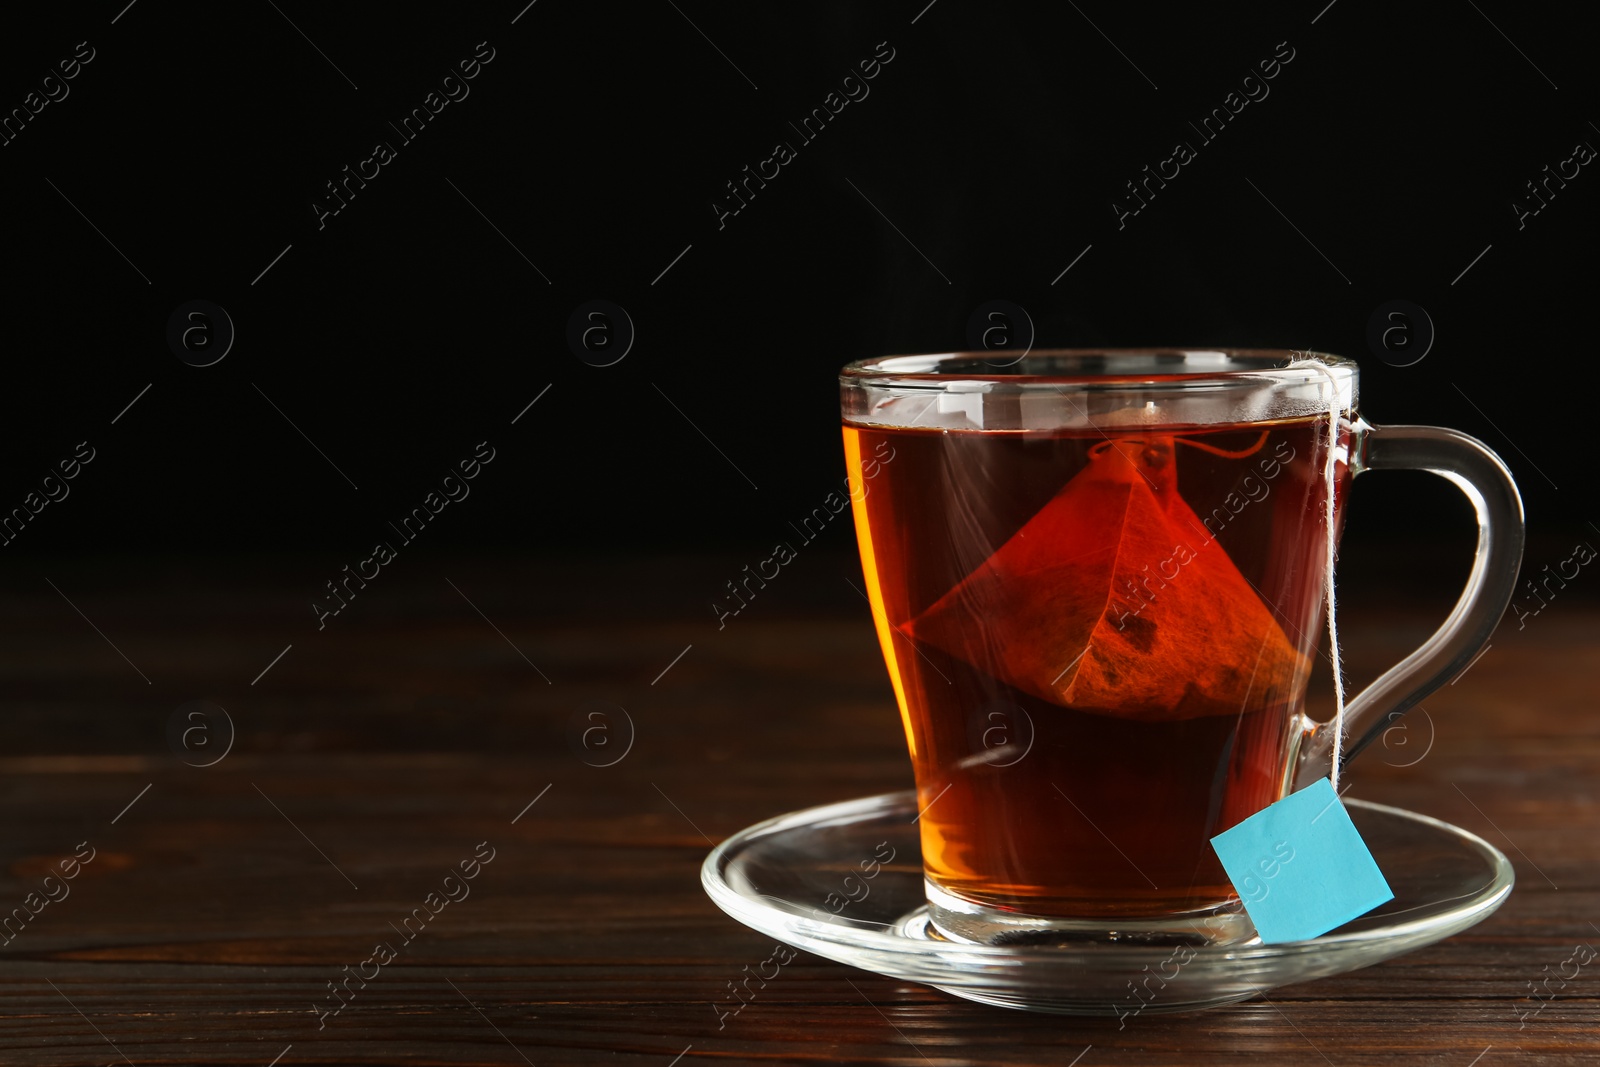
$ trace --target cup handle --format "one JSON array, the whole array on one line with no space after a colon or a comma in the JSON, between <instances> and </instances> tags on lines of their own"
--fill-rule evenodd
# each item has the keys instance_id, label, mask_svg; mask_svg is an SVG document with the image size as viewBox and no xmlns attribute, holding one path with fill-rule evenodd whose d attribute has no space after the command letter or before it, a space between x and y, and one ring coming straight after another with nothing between
<instances>
[{"instance_id":1,"label":"cup handle","mask_svg":"<svg viewBox=\"0 0 1600 1067\"><path fill-rule=\"evenodd\" d=\"M1513 597L1525 540L1523 510L1520 496L1507 465L1482 442L1451 429L1421 426L1373 426L1357 423L1352 439L1351 475L1382 469L1426 470L1450 480L1469 498L1478 522L1477 547L1466 585L1448 618L1424 644L1382 675L1346 705L1346 741L1340 768L1390 727L1397 718L1465 670L1488 642ZM1294 786L1300 789L1331 771L1332 729L1308 721Z\"/></svg>"}]
</instances>

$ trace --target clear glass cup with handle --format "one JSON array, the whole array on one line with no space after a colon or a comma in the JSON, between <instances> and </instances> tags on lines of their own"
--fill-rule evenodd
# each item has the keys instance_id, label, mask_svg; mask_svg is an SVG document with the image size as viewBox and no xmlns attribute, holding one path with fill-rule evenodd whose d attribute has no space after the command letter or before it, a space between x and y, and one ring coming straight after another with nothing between
<instances>
[{"instance_id":1,"label":"clear glass cup with handle","mask_svg":"<svg viewBox=\"0 0 1600 1067\"><path fill-rule=\"evenodd\" d=\"M1524 541L1520 497L1506 466L1484 444L1448 428L1370 425L1358 414L1358 370L1352 361L1285 350L1039 350L999 366L989 353L891 357L850 364L840 376L850 494L875 625L905 729L917 783L927 896L933 925L948 939L1014 944L1035 937L1119 938L1201 928L1229 938L1246 922L1208 840L1332 768L1333 730L1304 714L1305 693L1324 623L1326 539L1338 536L1350 479L1373 469L1425 469L1452 480L1471 500L1480 526L1473 568L1455 608L1433 637L1348 702L1342 759L1353 757L1405 712L1468 666L1487 640L1511 599ZM1325 520L1329 484L1334 497L1334 529ZM1329 436L1329 404L1338 406L1337 434Z\"/></svg>"}]
</instances>

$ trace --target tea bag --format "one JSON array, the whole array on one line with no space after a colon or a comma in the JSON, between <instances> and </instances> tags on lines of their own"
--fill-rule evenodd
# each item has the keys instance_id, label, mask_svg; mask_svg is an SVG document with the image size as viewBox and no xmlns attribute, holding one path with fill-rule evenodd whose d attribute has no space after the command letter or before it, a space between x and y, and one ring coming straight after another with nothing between
<instances>
[{"instance_id":1,"label":"tea bag","mask_svg":"<svg viewBox=\"0 0 1600 1067\"><path fill-rule=\"evenodd\" d=\"M982 564L924 612L901 627L910 638L942 650L1035 697L1082 711L1153 721L1239 713L1249 700L1255 706L1289 692L1308 662L1288 641L1271 612L1177 491L1173 437L1150 436L1105 442L1091 450L1090 464Z\"/></svg>"}]
</instances>

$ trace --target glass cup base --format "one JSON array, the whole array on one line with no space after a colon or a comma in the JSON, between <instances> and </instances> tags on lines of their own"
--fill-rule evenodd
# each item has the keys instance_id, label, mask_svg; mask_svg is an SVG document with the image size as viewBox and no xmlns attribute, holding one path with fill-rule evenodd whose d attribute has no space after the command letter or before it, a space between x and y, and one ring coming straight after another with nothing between
<instances>
[{"instance_id":1,"label":"glass cup base","mask_svg":"<svg viewBox=\"0 0 1600 1067\"><path fill-rule=\"evenodd\" d=\"M930 880L924 879L928 920L927 935L953 942L1000 946L1043 945L1085 945L1098 942L1158 946L1244 945L1258 940L1257 932L1237 901L1164 916L1120 919L1108 917L1068 918L1030 915L978 903L948 892Z\"/></svg>"}]
</instances>

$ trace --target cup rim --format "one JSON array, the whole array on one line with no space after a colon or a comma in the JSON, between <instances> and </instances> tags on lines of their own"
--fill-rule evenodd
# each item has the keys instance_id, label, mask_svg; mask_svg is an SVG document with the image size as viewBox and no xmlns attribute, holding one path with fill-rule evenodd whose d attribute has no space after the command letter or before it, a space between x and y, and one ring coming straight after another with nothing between
<instances>
[{"instance_id":1,"label":"cup rim","mask_svg":"<svg viewBox=\"0 0 1600 1067\"><path fill-rule=\"evenodd\" d=\"M1316 359L1325 364L1342 386L1355 378L1359 368L1354 360L1330 353L1302 349L1229 347L1145 346L1030 349L1006 364L1000 351L967 351L879 356L851 362L839 370L839 383L844 386L908 389L944 389L957 381L1020 388L1032 385L1054 388L1064 385L1103 386L1152 386L1209 383L1262 384L1263 378L1282 385L1327 381L1319 369L1288 366L1298 359ZM1077 372L1028 373L1026 363L1045 360L1083 360L1085 367ZM1088 363L1109 358L1115 360L1149 359L1150 370L1094 369ZM958 371L933 369L947 364L971 364Z\"/></svg>"}]
</instances>

